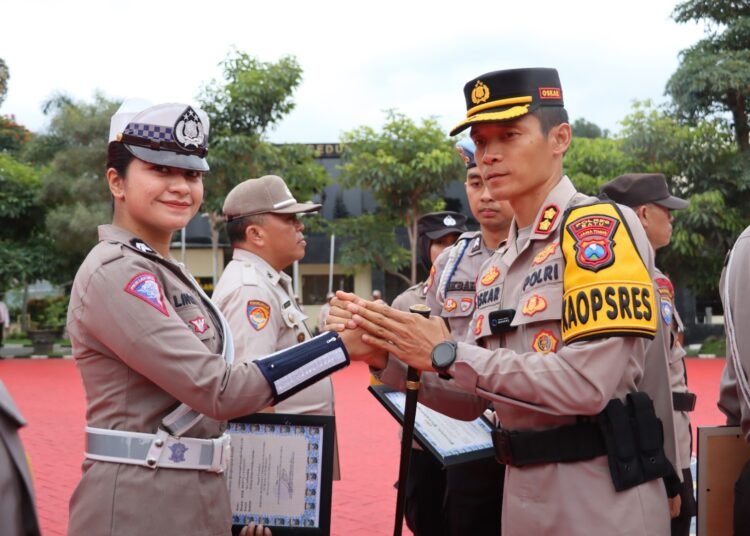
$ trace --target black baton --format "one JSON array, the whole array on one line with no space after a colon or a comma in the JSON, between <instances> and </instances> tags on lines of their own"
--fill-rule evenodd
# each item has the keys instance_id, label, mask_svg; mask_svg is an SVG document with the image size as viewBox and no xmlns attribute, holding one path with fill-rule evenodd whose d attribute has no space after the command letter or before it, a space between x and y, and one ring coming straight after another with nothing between
<instances>
[{"instance_id":1,"label":"black baton","mask_svg":"<svg viewBox=\"0 0 750 536\"><path fill-rule=\"evenodd\" d=\"M405 403L398 485L394 536L401 536L402 531L408 474L411 454L418 395L420 384L420 371L409 365L407 372ZM421 315L427 319L430 315L430 308L423 304L410 305L409 312Z\"/></svg>"}]
</instances>

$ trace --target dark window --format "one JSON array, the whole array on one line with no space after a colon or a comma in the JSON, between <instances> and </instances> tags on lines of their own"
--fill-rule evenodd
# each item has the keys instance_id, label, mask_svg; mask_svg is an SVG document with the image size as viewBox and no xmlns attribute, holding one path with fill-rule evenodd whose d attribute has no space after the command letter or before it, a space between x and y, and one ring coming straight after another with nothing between
<instances>
[{"instance_id":1,"label":"dark window","mask_svg":"<svg viewBox=\"0 0 750 536\"><path fill-rule=\"evenodd\" d=\"M329 275L302 275L302 286L303 290L302 301L305 305L321 305L325 303L325 299L328 289ZM354 279L353 275L334 274L333 279L333 291L342 290L349 292L353 292L354 286Z\"/></svg>"}]
</instances>

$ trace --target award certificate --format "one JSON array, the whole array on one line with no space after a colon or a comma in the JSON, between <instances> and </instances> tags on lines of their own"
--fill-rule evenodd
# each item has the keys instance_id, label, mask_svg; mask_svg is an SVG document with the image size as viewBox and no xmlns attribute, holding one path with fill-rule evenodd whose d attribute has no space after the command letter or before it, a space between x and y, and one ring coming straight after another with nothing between
<instances>
[{"instance_id":1,"label":"award certificate","mask_svg":"<svg viewBox=\"0 0 750 536\"><path fill-rule=\"evenodd\" d=\"M443 466L453 465L475 460L494 457L494 451L491 434L492 426L486 418L480 417L472 421L463 421L449 417L418 403L415 422L414 438L420 446L434 455ZM371 385L368 389L402 425L404 417L405 394L383 385Z\"/></svg>"},{"instance_id":2,"label":"award certificate","mask_svg":"<svg viewBox=\"0 0 750 536\"><path fill-rule=\"evenodd\" d=\"M243 526L252 522L270 527L274 535L328 535L330 531L331 498L333 463L334 416L324 416L259 413L230 421L228 431L231 437L231 461L226 473L232 511L233 534L238 534Z\"/></svg>"}]
</instances>

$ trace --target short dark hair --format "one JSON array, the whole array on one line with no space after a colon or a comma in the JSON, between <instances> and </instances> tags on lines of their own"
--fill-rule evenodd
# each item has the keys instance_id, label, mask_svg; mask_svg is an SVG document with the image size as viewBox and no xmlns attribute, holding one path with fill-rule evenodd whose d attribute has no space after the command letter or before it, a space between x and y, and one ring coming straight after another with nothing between
<instances>
[{"instance_id":1,"label":"short dark hair","mask_svg":"<svg viewBox=\"0 0 750 536\"><path fill-rule=\"evenodd\" d=\"M231 244L233 245L244 242L246 228L250 225L263 225L265 218L265 214L258 214L241 217L227 222L226 227L227 234Z\"/></svg>"},{"instance_id":2,"label":"short dark hair","mask_svg":"<svg viewBox=\"0 0 750 536\"><path fill-rule=\"evenodd\" d=\"M557 106L553 107L541 107L531 113L536 116L540 122L542 133L546 136L552 128L563 123L567 123L569 122L567 110L564 107Z\"/></svg>"}]
</instances>

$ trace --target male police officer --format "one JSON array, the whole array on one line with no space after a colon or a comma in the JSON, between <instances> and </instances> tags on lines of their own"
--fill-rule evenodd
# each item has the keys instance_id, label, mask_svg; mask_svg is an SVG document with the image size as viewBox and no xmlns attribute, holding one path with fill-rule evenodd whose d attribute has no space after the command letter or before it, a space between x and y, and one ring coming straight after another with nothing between
<instances>
[{"instance_id":1,"label":"male police officer","mask_svg":"<svg viewBox=\"0 0 750 536\"><path fill-rule=\"evenodd\" d=\"M297 306L291 286L291 279L283 270L304 257L306 244L302 232L304 228L297 215L319 210L320 204L298 203L281 177L269 175L257 179L249 179L236 186L226 197L223 208L229 238L234 248L233 259L226 267L211 297L226 317L234 338L235 349L238 359L249 361L285 349L311 338L305 322L307 317ZM327 377L275 406L275 412L285 413L334 415L334 400L331 379Z\"/></svg>"},{"instance_id":2,"label":"male police officer","mask_svg":"<svg viewBox=\"0 0 750 536\"><path fill-rule=\"evenodd\" d=\"M721 298L723 303L727 341L727 356L721 380L720 391L719 408L726 416L728 425L739 426L746 441L750 444L750 386L747 379L750 372L750 332L747 328L747 319L750 315L750 286L748 282L746 267L750 264L750 225L740 234L726 259L720 282ZM734 534L750 534L750 461L743 468L735 484L734 521Z\"/></svg>"},{"instance_id":3,"label":"male police officer","mask_svg":"<svg viewBox=\"0 0 750 536\"><path fill-rule=\"evenodd\" d=\"M655 280L661 321L660 328L664 332L657 340L661 339L662 345L656 343L649 345L647 360L666 357L669 367L671 390L671 403L677 443L677 468L681 469L680 502L679 515L672 519L672 536L690 535L691 518L696 514L696 505L693 492L693 482L690 467L692 448L692 437L688 412L693 411L697 396L687 390L687 375L684 359L686 352L678 340L679 336L674 297L674 288L669 278L656 267ZM688 202L670 194L665 175L656 173L633 173L620 176L601 186L600 193L613 201L631 207L639 217L651 245L656 250L668 245L671 239L673 217L670 211L687 208Z\"/></svg>"},{"instance_id":4,"label":"male police officer","mask_svg":"<svg viewBox=\"0 0 750 536\"><path fill-rule=\"evenodd\" d=\"M488 259L507 236L513 216L509 202L494 200L483 182L474 158L475 147L471 139L463 139L456 144L456 148L466 166L466 193L471 213L480 225L480 230L463 233L455 244L441 253L434 264L434 275L431 279L432 283L427 289L426 300L433 314L444 318L456 340L467 337L467 331L475 308L475 283L483 262ZM500 531L500 511L504 473L504 466L491 458L446 467L446 491L445 504L447 531L453 535L497 535ZM488 411L489 416L494 418L494 412ZM473 341L473 336L465 339Z\"/></svg>"},{"instance_id":5,"label":"male police officer","mask_svg":"<svg viewBox=\"0 0 750 536\"><path fill-rule=\"evenodd\" d=\"M666 535L670 519L662 477L669 466L661 449L660 427L647 396L635 393L644 369L646 339L655 336L657 322L652 282L653 254L643 229L633 211L579 195L562 170L562 158L572 140L559 79L555 69L517 69L488 73L470 81L464 88L468 115L450 134L471 128L479 171L495 199L508 199L515 214L507 242L483 266L477 282L477 307L470 330L479 346L454 341L440 320L419 318L340 293L347 312L333 311L333 315L355 314L345 325L362 327L371 334L362 339L396 355L407 364L422 370L438 372L451 388L438 389L434 381L420 389L424 402L457 417L472 418L483 411L491 399L503 428L494 433L498 457L507 463L501 528L506 535L615 534ZM383 368L380 375L383 382L403 388L403 365L382 355L368 361ZM628 414L642 427L640 437L629 424ZM460 397L459 393L478 395L474 401Z\"/></svg>"},{"instance_id":6,"label":"male police officer","mask_svg":"<svg viewBox=\"0 0 750 536\"><path fill-rule=\"evenodd\" d=\"M446 519L437 513L442 512L446 489L446 474L441 466L430 453L425 452L414 442L411 455L405 499L405 516L408 528L417 536L437 536L446 532ZM427 291L433 285L435 273L433 262L445 249L455 243L459 236L466 231L466 217L458 212L445 211L428 213L419 218L417 228L417 246L419 261L429 273L428 279L412 286L395 298L391 305L395 309L408 312L411 305L425 303Z\"/></svg>"}]
</instances>

